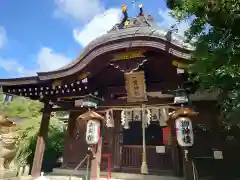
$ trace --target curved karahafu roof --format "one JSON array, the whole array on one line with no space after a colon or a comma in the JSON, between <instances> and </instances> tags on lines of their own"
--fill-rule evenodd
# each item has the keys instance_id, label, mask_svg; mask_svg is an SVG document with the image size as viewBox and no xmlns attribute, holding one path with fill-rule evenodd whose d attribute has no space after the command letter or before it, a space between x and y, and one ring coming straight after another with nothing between
<instances>
[{"instance_id":1,"label":"curved karahafu roof","mask_svg":"<svg viewBox=\"0 0 240 180\"><path fill-rule=\"evenodd\" d=\"M191 45L184 42L184 38L170 31L165 31L156 26L151 16L143 14L142 8L140 8L140 12L138 16L134 18L130 19L127 16L125 11L124 13L124 20L120 23L115 25L108 33L97 38L90 43L84 49L80 56L76 58L76 60L65 66L57 70L48 72L41 72L37 73L37 76L11 79L0 79L0 86L10 86L36 84L41 84L55 79L59 79L70 76L79 72L83 71L83 69L95 59L99 56L116 50L133 48L146 47L158 49L166 52L178 58L187 60L191 58L190 52L194 49Z\"/></svg>"},{"instance_id":2,"label":"curved karahafu roof","mask_svg":"<svg viewBox=\"0 0 240 180\"><path fill-rule=\"evenodd\" d=\"M191 59L190 52L195 48L188 43L185 43L185 39L177 34L173 32L160 29L155 23L150 15L146 16L144 15L140 15L134 18L128 20L127 25L121 27L121 23L115 25L108 33L97 38L91 42L84 49L80 56L76 60L65 66L55 71L38 73L40 79L45 80L63 77L75 73L79 71L83 68L92 60L96 57L105 53L119 49L125 48L140 47L151 47L163 50L177 57L185 59ZM168 36L170 32L170 40Z\"/></svg>"}]
</instances>

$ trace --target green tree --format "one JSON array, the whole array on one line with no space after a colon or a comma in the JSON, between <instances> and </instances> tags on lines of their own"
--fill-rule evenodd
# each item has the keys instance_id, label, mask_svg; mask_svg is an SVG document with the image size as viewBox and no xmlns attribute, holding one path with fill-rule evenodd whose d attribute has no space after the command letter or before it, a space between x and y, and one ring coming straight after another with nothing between
<instances>
[{"instance_id":1,"label":"green tree","mask_svg":"<svg viewBox=\"0 0 240 180\"><path fill-rule=\"evenodd\" d=\"M170 9L172 9L171 14L180 21L187 20L192 20L189 28L185 33L188 42L195 46L196 48L193 54L194 63L189 67L189 72L195 75L191 80L199 83L200 88L207 90L220 90L219 103L222 109L221 114L226 123L235 124L239 124L240 106L240 37L240 5L239 0L167 0L167 4Z\"/></svg>"},{"instance_id":2,"label":"green tree","mask_svg":"<svg viewBox=\"0 0 240 180\"><path fill-rule=\"evenodd\" d=\"M10 117L19 118L23 121L16 126L18 126L19 140L17 144L18 148L16 160L22 165L27 164L31 164L33 160L37 138L38 133L39 131L42 114L41 111L43 104L38 101L33 101L25 98L19 97L14 97L13 101L5 105L3 101L3 96L1 93L0 98L0 113L5 116ZM49 160L47 161L52 161L56 160L56 158L60 156L63 150L64 141L66 133L66 129L64 124L56 118L51 118L50 123L48 135L48 139L45 151L44 157L44 161Z\"/></svg>"}]
</instances>

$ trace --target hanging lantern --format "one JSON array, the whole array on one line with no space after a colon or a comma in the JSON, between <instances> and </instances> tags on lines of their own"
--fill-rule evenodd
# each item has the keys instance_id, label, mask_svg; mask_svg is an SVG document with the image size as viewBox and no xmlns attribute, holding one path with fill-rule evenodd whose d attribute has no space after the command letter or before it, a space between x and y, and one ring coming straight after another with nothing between
<instances>
[{"instance_id":1,"label":"hanging lantern","mask_svg":"<svg viewBox=\"0 0 240 180\"><path fill-rule=\"evenodd\" d=\"M93 108L97 108L98 104L100 103L101 99L97 97L90 94L90 95L83 96L85 97L83 99L79 99L75 100L75 107L80 107L78 106L82 107Z\"/></svg>"},{"instance_id":2,"label":"hanging lantern","mask_svg":"<svg viewBox=\"0 0 240 180\"><path fill-rule=\"evenodd\" d=\"M187 147L192 146L193 144L194 139L193 138L193 133L192 122L189 118L185 117L180 117L175 120L176 127L177 139L177 140L180 146Z\"/></svg>"},{"instance_id":3,"label":"hanging lantern","mask_svg":"<svg viewBox=\"0 0 240 180\"><path fill-rule=\"evenodd\" d=\"M80 125L84 123L87 123L86 128L86 140L87 144L91 145L96 144L97 144L100 137L100 133L101 123L104 121L104 117L103 117L99 114L93 111L88 111L85 113L80 115L77 119L78 124Z\"/></svg>"},{"instance_id":4,"label":"hanging lantern","mask_svg":"<svg viewBox=\"0 0 240 180\"><path fill-rule=\"evenodd\" d=\"M189 103L189 97L186 89L177 89L176 91L175 89L174 104L185 104Z\"/></svg>"},{"instance_id":5,"label":"hanging lantern","mask_svg":"<svg viewBox=\"0 0 240 180\"><path fill-rule=\"evenodd\" d=\"M87 124L86 133L86 140L87 144L91 145L93 144L97 144L100 136L100 121L95 119L93 120L88 120Z\"/></svg>"}]
</instances>

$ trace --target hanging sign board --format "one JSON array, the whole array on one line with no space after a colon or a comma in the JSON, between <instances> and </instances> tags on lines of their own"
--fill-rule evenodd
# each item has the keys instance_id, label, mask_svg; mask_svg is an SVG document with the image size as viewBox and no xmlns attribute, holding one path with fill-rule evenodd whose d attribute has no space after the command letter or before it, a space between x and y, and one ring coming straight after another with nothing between
<instances>
[{"instance_id":1,"label":"hanging sign board","mask_svg":"<svg viewBox=\"0 0 240 180\"><path fill-rule=\"evenodd\" d=\"M178 95L180 96L175 96L174 99L174 104L179 104L177 103L181 104L186 103L189 101L187 96L183 95Z\"/></svg>"},{"instance_id":2,"label":"hanging sign board","mask_svg":"<svg viewBox=\"0 0 240 180\"><path fill-rule=\"evenodd\" d=\"M216 150L213 151L214 159L220 160L218 159L223 159L223 155L222 151Z\"/></svg>"},{"instance_id":3,"label":"hanging sign board","mask_svg":"<svg viewBox=\"0 0 240 180\"><path fill-rule=\"evenodd\" d=\"M177 119L176 118L175 124L176 122L176 128L177 140L180 146L187 147L192 146L193 144L194 139L193 138L193 134L192 123L190 119L185 117L181 117Z\"/></svg>"},{"instance_id":4,"label":"hanging sign board","mask_svg":"<svg viewBox=\"0 0 240 180\"><path fill-rule=\"evenodd\" d=\"M156 153L161 153L159 154L164 153L166 152L165 147L166 146L156 146Z\"/></svg>"},{"instance_id":5,"label":"hanging sign board","mask_svg":"<svg viewBox=\"0 0 240 180\"><path fill-rule=\"evenodd\" d=\"M138 71L140 72L125 73L125 85L127 93L127 101L130 102L140 102L147 101L146 87L145 80L144 71Z\"/></svg>"},{"instance_id":6,"label":"hanging sign board","mask_svg":"<svg viewBox=\"0 0 240 180\"><path fill-rule=\"evenodd\" d=\"M100 136L100 122L97 120L90 120L87 122L86 135L86 140L87 144L91 145L96 144L97 144Z\"/></svg>"},{"instance_id":7,"label":"hanging sign board","mask_svg":"<svg viewBox=\"0 0 240 180\"><path fill-rule=\"evenodd\" d=\"M89 100L79 99L80 100L75 100L75 107L84 107L93 108L97 108L97 103Z\"/></svg>"}]
</instances>

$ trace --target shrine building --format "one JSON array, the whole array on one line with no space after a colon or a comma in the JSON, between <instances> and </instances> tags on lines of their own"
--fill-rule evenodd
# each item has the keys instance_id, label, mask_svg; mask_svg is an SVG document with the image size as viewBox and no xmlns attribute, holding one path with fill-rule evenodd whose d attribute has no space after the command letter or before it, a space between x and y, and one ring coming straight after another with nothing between
<instances>
[{"instance_id":1,"label":"shrine building","mask_svg":"<svg viewBox=\"0 0 240 180\"><path fill-rule=\"evenodd\" d=\"M213 127L216 123L218 112L216 105L216 94L197 92L195 85L186 83L188 76L186 66L192 63L191 52L194 48L172 30L166 31L157 26L151 16L144 13L141 6L139 15L133 18L127 17L127 11L123 9L124 18L120 23L115 25L109 32L91 41L73 62L55 71L37 73L38 76L9 79L0 79L0 85L5 94L20 96L34 100L38 100L44 103L42 120L31 174L35 176L40 172L48 129L50 114L57 111L69 111L68 128L68 133L65 140L62 169L74 169L85 156L87 151L87 145L85 139L86 128L78 124L76 119L88 110L82 105L93 99L96 104L94 111L105 117L105 123L103 129L103 141L102 154L111 154L111 172L130 172L141 173L141 166L143 162L147 164L148 170L147 174L162 172L169 172L180 177L182 173L182 156L173 131L167 127L166 120L168 113L174 109L174 90L181 88L189 88L188 95L191 100L191 104L199 114L193 122L197 124L203 124L208 127ZM196 157L205 157L212 153L212 149L215 144L215 137L211 136L207 137L196 132L193 149ZM102 158L101 167L103 171L107 168L107 158ZM147 112L146 116L142 116L142 108ZM143 154L143 148L147 150ZM145 159L141 156L145 153Z\"/></svg>"}]
</instances>

